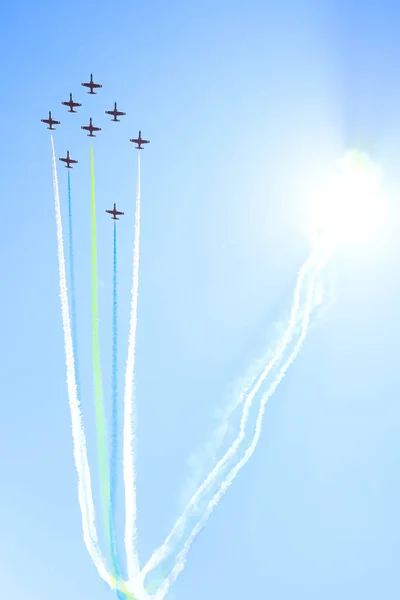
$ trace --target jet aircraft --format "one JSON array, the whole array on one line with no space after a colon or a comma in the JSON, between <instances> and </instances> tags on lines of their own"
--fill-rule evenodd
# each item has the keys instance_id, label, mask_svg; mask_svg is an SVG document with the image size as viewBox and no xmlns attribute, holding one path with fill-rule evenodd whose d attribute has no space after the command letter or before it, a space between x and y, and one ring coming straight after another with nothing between
<instances>
[{"instance_id":1,"label":"jet aircraft","mask_svg":"<svg viewBox=\"0 0 400 600\"><path fill-rule=\"evenodd\" d=\"M103 86L100 84L94 83L93 80L93 75L91 74L90 78L90 82L81 83L82 86L90 88L90 92L89 90L88 94L95 94L97 93L92 90L95 88L100 88Z\"/></svg>"},{"instance_id":2,"label":"jet aircraft","mask_svg":"<svg viewBox=\"0 0 400 600\"><path fill-rule=\"evenodd\" d=\"M110 120L115 121L119 121L121 120L116 117L121 116L122 116L126 114L125 112L118 111L117 108L117 104L115 101L114 105L114 109L111 111L105 111L106 114L113 115L113 119Z\"/></svg>"},{"instance_id":3,"label":"jet aircraft","mask_svg":"<svg viewBox=\"0 0 400 600\"><path fill-rule=\"evenodd\" d=\"M55 127L52 126L60 124L60 122L52 119L51 115L51 111L49 111L49 118L47 119L41 119L41 121L49 125L48 129L53 130L55 130Z\"/></svg>"},{"instance_id":4,"label":"jet aircraft","mask_svg":"<svg viewBox=\"0 0 400 600\"><path fill-rule=\"evenodd\" d=\"M151 143L147 140L142 139L141 135L141 131L139 129L139 134L137 139L130 139L131 142L138 144L136 147L138 149L143 149L142 147L142 143L143 144Z\"/></svg>"},{"instance_id":5,"label":"jet aircraft","mask_svg":"<svg viewBox=\"0 0 400 600\"><path fill-rule=\"evenodd\" d=\"M90 133L86 135L89 137L96 137L96 135L93 135L93 131L100 131L101 129L101 128L93 126L92 123L92 118L90 118L90 124L87 126L81 126L82 129L90 132Z\"/></svg>"},{"instance_id":6,"label":"jet aircraft","mask_svg":"<svg viewBox=\"0 0 400 600\"><path fill-rule=\"evenodd\" d=\"M70 100L65 102L61 102L62 105L69 106L69 110L68 112L74 113L78 112L73 108L82 106L82 104L78 103L73 101L72 97L72 93L70 93Z\"/></svg>"},{"instance_id":7,"label":"jet aircraft","mask_svg":"<svg viewBox=\"0 0 400 600\"><path fill-rule=\"evenodd\" d=\"M114 207L113 210L106 210L105 212L110 214L114 216L111 217L112 220L119 220L117 216L115 215L123 215L124 213L117 210L116 207L116 203L114 203Z\"/></svg>"},{"instance_id":8,"label":"jet aircraft","mask_svg":"<svg viewBox=\"0 0 400 600\"><path fill-rule=\"evenodd\" d=\"M65 158L59 158L60 161L67 163L65 166L67 168L74 168L70 166L71 163L76 164L74 163L78 163L78 161L70 158L69 151L67 151L67 154Z\"/></svg>"}]
</instances>

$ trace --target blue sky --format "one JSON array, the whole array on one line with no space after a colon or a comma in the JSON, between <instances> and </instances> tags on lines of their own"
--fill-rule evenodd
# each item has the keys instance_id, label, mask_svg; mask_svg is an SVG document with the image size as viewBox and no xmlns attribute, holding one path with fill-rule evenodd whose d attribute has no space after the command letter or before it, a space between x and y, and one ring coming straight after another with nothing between
<instances>
[{"instance_id":1,"label":"blue sky","mask_svg":"<svg viewBox=\"0 0 400 600\"><path fill-rule=\"evenodd\" d=\"M278 3L226 1L83 3L73 0L67 4L19 2L2 7L0 46L4 62L0 100L2 127L0 197L2 212L0 244L2 265L0 382L3 402L0 430L1 507L0 577L3 597L35 600L115 597L95 572L82 540L65 376L63 338L60 311L49 133L40 121L50 109L63 124L54 135L58 156L68 149L80 161L72 176L83 402L89 442L94 442L90 345L90 192L88 139L78 127L90 116L104 128L95 141L102 355L106 399L110 397L112 225L102 212L116 202L126 216L119 224L120 368L124 365L127 336L137 155L128 141L139 128L151 141L142 156L142 231L137 351L139 548L143 563L166 535L179 513L181 495L192 474L187 458L203 448L217 422L213 414L228 401L235 383L273 340L275 323L287 317L297 271L309 253L309 243L303 232L310 195L321 175L347 146L359 145L384 166L392 200L390 226L374 243L350 255L338 252L324 276L334 302L313 326L304 348L268 407L259 446L194 543L186 568L168 596L175 599L270 597L275 600L332 598L398 599L400 591L397 574L400 548L398 461L400 421L397 348L398 344L399 243L396 231L400 157L400 88L398 72L400 9L397 2L285 1ZM90 98L79 85L91 74L104 85L97 97ZM72 92L84 105L80 114L68 115L60 104ZM108 122L103 112L116 102L128 115L117 125ZM59 168L61 198L66 218L66 171Z\"/></svg>"}]
</instances>

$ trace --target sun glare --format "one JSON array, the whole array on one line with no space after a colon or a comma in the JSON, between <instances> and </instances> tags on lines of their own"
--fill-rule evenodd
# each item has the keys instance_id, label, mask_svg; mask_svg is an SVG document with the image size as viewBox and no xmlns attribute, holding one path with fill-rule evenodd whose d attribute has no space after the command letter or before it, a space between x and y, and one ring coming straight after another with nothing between
<instances>
[{"instance_id":1,"label":"sun glare","mask_svg":"<svg viewBox=\"0 0 400 600\"><path fill-rule=\"evenodd\" d=\"M376 233L386 216L386 204L381 187L382 169L364 153L357 150L348 150L336 164L334 171L324 186L319 190L314 202L313 210L312 237L314 242L320 241L328 236L336 244L359 244L370 240Z\"/></svg>"}]
</instances>

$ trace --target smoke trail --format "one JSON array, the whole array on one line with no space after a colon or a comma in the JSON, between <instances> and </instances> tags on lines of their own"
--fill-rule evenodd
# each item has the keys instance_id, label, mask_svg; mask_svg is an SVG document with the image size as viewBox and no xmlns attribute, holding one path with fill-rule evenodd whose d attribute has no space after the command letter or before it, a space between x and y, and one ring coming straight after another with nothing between
<instances>
[{"instance_id":1,"label":"smoke trail","mask_svg":"<svg viewBox=\"0 0 400 600\"><path fill-rule=\"evenodd\" d=\"M69 312L62 225L57 170L53 136L51 136L53 178L58 255L60 293L64 338L68 393L70 410L73 441L73 450L78 479L78 498L81 511L83 535L86 547L101 577L108 585L112 585L112 580L105 567L99 548L95 522L95 516L90 473L87 456L86 442L79 399L77 395L74 360L73 345Z\"/></svg>"},{"instance_id":2,"label":"smoke trail","mask_svg":"<svg viewBox=\"0 0 400 600\"><path fill-rule=\"evenodd\" d=\"M117 310L118 306L117 297L117 232L116 221L114 221L113 242L113 316L112 321L113 337L112 360L112 422L111 445L110 472L110 518L109 527L111 535L112 558L113 572L117 581L121 581L121 571L119 566L118 553L116 543L116 533L115 529L116 517L116 496L117 474L117 455L118 449L117 444L118 408L118 374L117 367L118 345ZM124 600L126 596L117 589L117 595L120 600Z\"/></svg>"},{"instance_id":3,"label":"smoke trail","mask_svg":"<svg viewBox=\"0 0 400 600\"><path fill-rule=\"evenodd\" d=\"M203 516L193 529L187 541L177 557L175 565L171 572L170 576L165 580L157 595L157 599L163 598L172 584L183 569L185 565L187 554L195 538L200 531L228 488L232 483L239 472L252 456L260 438L265 407L268 400L274 393L291 365L294 361L303 344L307 334L313 305L316 278L328 259L330 254L329 244L326 251L321 253L320 257L312 273L311 279L308 289L307 300L302 322L301 332L298 340L294 348L274 379L266 393L262 396L256 422L255 432L252 440L241 460L233 467L228 475L221 483L219 489L214 495L207 507Z\"/></svg>"},{"instance_id":4,"label":"smoke trail","mask_svg":"<svg viewBox=\"0 0 400 600\"><path fill-rule=\"evenodd\" d=\"M78 482L78 497L82 519L82 526L84 542L88 552L100 576L110 588L116 588L128 598L133 598L131 591L123 581L117 581L107 570L99 546L96 527L91 478L87 454L86 439L83 424L80 402L77 393L74 359L73 342L69 310L62 223L56 159L53 136L51 135L53 182L56 220L60 294L64 339L68 394L71 417L74 461L76 466Z\"/></svg>"},{"instance_id":5,"label":"smoke trail","mask_svg":"<svg viewBox=\"0 0 400 600\"><path fill-rule=\"evenodd\" d=\"M68 169L68 213L69 235L69 254L70 274L71 288L70 286L71 309L72 342L73 346L75 372L76 390L78 400L80 403L81 393L78 351L77 330L76 303L75 288L75 275L74 260L73 237L72 214L71 186L70 179L70 172ZM86 502L86 494L85 496L85 504ZM87 505L86 507L86 514L87 512Z\"/></svg>"},{"instance_id":6,"label":"smoke trail","mask_svg":"<svg viewBox=\"0 0 400 600\"><path fill-rule=\"evenodd\" d=\"M78 398L80 398L80 380L79 369L78 352L77 331L77 327L75 287L75 276L74 261L73 240L72 211L71 190L70 177L70 173L68 170L68 211L69 233L69 252L70 274L71 288L70 286L71 306L71 315L72 335L73 347L75 359L75 375Z\"/></svg>"},{"instance_id":7,"label":"smoke trail","mask_svg":"<svg viewBox=\"0 0 400 600\"><path fill-rule=\"evenodd\" d=\"M113 249L113 340L112 363L112 422L111 445L111 457L110 462L111 466L110 485L111 487L110 492L111 514L115 520L115 505L116 485L117 475L116 471L117 467L117 426L118 422L117 379L117 361L118 341L117 318L117 229L115 220L114 224Z\"/></svg>"},{"instance_id":8,"label":"smoke trail","mask_svg":"<svg viewBox=\"0 0 400 600\"><path fill-rule=\"evenodd\" d=\"M135 434L135 415L133 398L134 388L134 375L137 317L139 274L140 220L140 152L138 152L136 205L135 216L135 229L133 255L133 277L131 297L130 327L125 379L124 410L123 455L123 468L125 492L125 545L127 561L128 580L133 581L139 573L139 563L137 551L136 505L135 460L134 442Z\"/></svg>"},{"instance_id":9,"label":"smoke trail","mask_svg":"<svg viewBox=\"0 0 400 600\"><path fill-rule=\"evenodd\" d=\"M188 504L178 519L164 542L152 555L142 570L144 576L170 554L172 550L170 544L173 537L177 534L182 534L186 521L190 514L191 509L193 509L203 493L215 480L223 467L232 457L236 452L244 438L246 425L253 400L267 376L274 367L279 361L292 338L295 330L298 319L300 307L300 295L306 273L311 269L317 258L317 251L314 251L300 269L297 280L291 312L288 325L280 344L277 350L272 358L266 366L248 395L245 401L241 418L239 434L225 454L219 461L204 481L193 495Z\"/></svg>"},{"instance_id":10,"label":"smoke trail","mask_svg":"<svg viewBox=\"0 0 400 600\"><path fill-rule=\"evenodd\" d=\"M93 147L91 144L90 150L91 184L91 249L92 271L92 349L94 392L97 439L98 465L99 474L101 502L103 515L103 519L110 555L113 556L113 544L112 540L113 536L110 527L110 482L107 445L107 435L103 401L99 343L98 289L97 260L97 242L96 219L95 190L94 159Z\"/></svg>"}]
</instances>

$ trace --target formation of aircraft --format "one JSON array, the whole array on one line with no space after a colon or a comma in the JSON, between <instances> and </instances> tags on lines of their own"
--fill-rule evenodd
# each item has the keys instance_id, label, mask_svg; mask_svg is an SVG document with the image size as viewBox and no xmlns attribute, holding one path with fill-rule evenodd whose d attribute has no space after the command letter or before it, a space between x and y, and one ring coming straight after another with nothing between
<instances>
[{"instance_id":1,"label":"formation of aircraft","mask_svg":"<svg viewBox=\"0 0 400 600\"><path fill-rule=\"evenodd\" d=\"M100 88L103 86L100 84L94 83L93 80L93 76L91 73L90 78L90 82L81 83L82 86L90 88L90 92L89 90L88 94L95 94L97 93L92 90L95 89Z\"/></svg>"},{"instance_id":2,"label":"formation of aircraft","mask_svg":"<svg viewBox=\"0 0 400 600\"><path fill-rule=\"evenodd\" d=\"M134 139L130 139L130 141L137 144L136 149L143 149L142 146L142 144L146 144L151 142L148 140L143 139L141 136L141 132L139 129L139 133L138 138Z\"/></svg>"},{"instance_id":3,"label":"formation of aircraft","mask_svg":"<svg viewBox=\"0 0 400 600\"><path fill-rule=\"evenodd\" d=\"M93 76L91 73L90 77L90 81L82 83L81 85L89 88L89 94L95 94L94 89L101 88L103 85L93 82ZM61 102L62 105L70 107L69 108L68 112L77 112L74 108L83 106L82 104L74 101L72 97L72 93L70 93L70 97L68 101ZM118 110L117 108L117 104L115 101L113 110L105 111L105 114L112 115L112 121L121 121L117 117L126 115L126 113ZM90 118L89 125L81 126L81 129L88 131L88 137L97 137L92 133L95 131L101 131L101 128L93 125L92 118ZM136 148L139 150L143 149L143 144L147 144L151 142L142 138L140 129L139 134L137 138L130 139L130 141L136 144ZM71 158L68 150L66 156L58 159L65 164L65 168L74 168L70 165L78 163L78 161ZM48 119L41 119L41 121L48 125L48 129L55 130L55 125L61 124L60 122L52 118L50 110ZM117 210L115 202L113 210L106 210L106 212L111 214L113 220L119 220L116 215L123 215L124 213Z\"/></svg>"},{"instance_id":4,"label":"formation of aircraft","mask_svg":"<svg viewBox=\"0 0 400 600\"><path fill-rule=\"evenodd\" d=\"M60 158L58 159L61 161L66 163L65 167L68 168L74 168L70 166L72 162L73 164L78 163L78 161L71 158L70 157L68 149L66 157Z\"/></svg>"},{"instance_id":5,"label":"formation of aircraft","mask_svg":"<svg viewBox=\"0 0 400 600\"><path fill-rule=\"evenodd\" d=\"M117 104L115 101L114 105L114 109L111 111L105 111L105 114L113 115L113 119L110 120L114 121L119 121L121 120L116 117L126 115L126 113L117 110Z\"/></svg>"},{"instance_id":6,"label":"formation of aircraft","mask_svg":"<svg viewBox=\"0 0 400 600\"><path fill-rule=\"evenodd\" d=\"M69 110L68 112L74 113L78 112L73 108L82 106L82 104L78 103L73 101L72 97L72 93L70 93L70 100L65 102L61 102L62 105L69 106Z\"/></svg>"},{"instance_id":7,"label":"formation of aircraft","mask_svg":"<svg viewBox=\"0 0 400 600\"><path fill-rule=\"evenodd\" d=\"M101 128L93 126L92 123L92 118L90 118L90 122L88 126L81 126L81 129L86 130L90 132L90 133L86 135L89 137L96 137L96 135L93 135L93 131L100 131L101 129Z\"/></svg>"},{"instance_id":8,"label":"formation of aircraft","mask_svg":"<svg viewBox=\"0 0 400 600\"><path fill-rule=\"evenodd\" d=\"M71 92L68 101L61 102L61 104L68 107L68 112L74 113L78 112L74 109L82 106L82 104L74 101ZM88 94L97 94L93 91L103 86L93 81L93 76L91 73L89 82L85 82L80 85L89 88ZM119 122L118 117L126 115L126 113L118 110L116 101L113 110L105 111L105 114L111 115L114 122ZM88 131L88 137L97 137L92 133L95 131L101 131L101 128L93 125L91 116L88 125L81 126L81 129ZM136 143L136 148L139 150L143 149L143 145L150 143L150 141L142 138L141 131L140 130L137 138L130 139L130 142ZM68 149L65 157L60 157L59 160L65 163L65 167L69 169L73 168L72 165L79 162L71 157ZM48 125L48 129L55 130L55 125L59 125L60 121L54 120L51 115L51 111L50 110L48 119L41 119L41 121ZM106 210L105 212L111 215L112 220L119 220L119 216L124 215L124 212L117 210L115 202L112 210Z\"/></svg>"},{"instance_id":9,"label":"formation of aircraft","mask_svg":"<svg viewBox=\"0 0 400 600\"><path fill-rule=\"evenodd\" d=\"M114 216L111 217L112 220L119 220L117 216L115 215L123 215L124 213L117 210L116 207L116 203L114 203L114 207L113 210L106 210L105 212L110 214Z\"/></svg>"},{"instance_id":10,"label":"formation of aircraft","mask_svg":"<svg viewBox=\"0 0 400 600\"><path fill-rule=\"evenodd\" d=\"M60 122L53 119L52 119L51 115L51 111L49 111L49 115L48 119L41 119L41 122L43 122L49 125L48 129L53 130L55 130L55 127L52 126L60 124Z\"/></svg>"}]
</instances>

